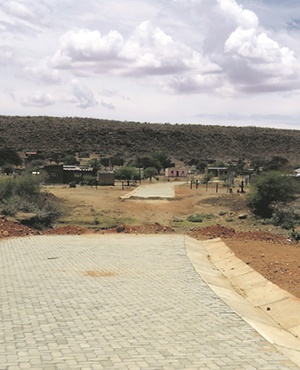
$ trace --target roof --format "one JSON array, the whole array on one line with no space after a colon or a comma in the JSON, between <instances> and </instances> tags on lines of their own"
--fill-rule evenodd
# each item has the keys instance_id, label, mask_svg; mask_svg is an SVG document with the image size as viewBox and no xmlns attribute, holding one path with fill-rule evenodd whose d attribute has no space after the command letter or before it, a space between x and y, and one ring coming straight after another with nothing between
<instances>
[{"instance_id":1,"label":"roof","mask_svg":"<svg viewBox=\"0 0 300 370\"><path fill-rule=\"evenodd\" d=\"M63 170L68 171L73 171L88 172L92 172L94 170L93 167L87 167L72 165L63 165Z\"/></svg>"}]
</instances>

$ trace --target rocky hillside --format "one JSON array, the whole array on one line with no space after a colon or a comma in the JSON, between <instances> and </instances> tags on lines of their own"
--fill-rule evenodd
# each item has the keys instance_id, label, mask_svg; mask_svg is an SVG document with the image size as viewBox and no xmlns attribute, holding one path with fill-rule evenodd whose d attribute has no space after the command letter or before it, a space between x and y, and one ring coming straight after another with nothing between
<instances>
[{"instance_id":1,"label":"rocky hillside","mask_svg":"<svg viewBox=\"0 0 300 370\"><path fill-rule=\"evenodd\" d=\"M155 124L131 122L124 122L85 118L62 118L42 116L36 117L0 116L0 146L13 148L19 151L29 150L58 151L79 151L94 152L104 156L111 156L120 153L125 158L130 158L143 153L158 151L163 151L172 157L183 160L192 158L229 160L261 158L268 159L274 156L286 157L292 164L300 163L300 130L285 130L251 127L232 127L178 124L174 125L168 124Z\"/></svg>"}]
</instances>

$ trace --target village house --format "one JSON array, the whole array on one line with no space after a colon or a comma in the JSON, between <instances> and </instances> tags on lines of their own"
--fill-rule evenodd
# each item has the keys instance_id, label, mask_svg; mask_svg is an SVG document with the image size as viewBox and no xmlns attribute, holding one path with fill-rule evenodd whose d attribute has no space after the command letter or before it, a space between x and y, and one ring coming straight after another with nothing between
<instances>
[{"instance_id":1,"label":"village house","mask_svg":"<svg viewBox=\"0 0 300 370\"><path fill-rule=\"evenodd\" d=\"M300 168L299 168L295 170L294 171L293 173L295 177L300 179Z\"/></svg>"},{"instance_id":2,"label":"village house","mask_svg":"<svg viewBox=\"0 0 300 370\"><path fill-rule=\"evenodd\" d=\"M228 167L207 167L207 171L210 175L211 173L213 177L219 177L225 175L229 174L228 173Z\"/></svg>"},{"instance_id":3,"label":"village house","mask_svg":"<svg viewBox=\"0 0 300 370\"><path fill-rule=\"evenodd\" d=\"M97 177L97 172L94 168L89 166L67 165L48 165L43 167L43 170L46 172L45 183L50 184L67 184L71 182L78 184L83 181L85 176L89 175L90 176Z\"/></svg>"},{"instance_id":4,"label":"village house","mask_svg":"<svg viewBox=\"0 0 300 370\"><path fill-rule=\"evenodd\" d=\"M170 167L172 168L166 168L165 171L165 176L169 178L187 177L188 173L188 172L187 168L184 167L180 168L174 167Z\"/></svg>"},{"instance_id":5,"label":"village house","mask_svg":"<svg viewBox=\"0 0 300 370\"><path fill-rule=\"evenodd\" d=\"M113 171L98 171L97 176L97 181L99 186L114 186L115 182L115 175Z\"/></svg>"}]
</instances>

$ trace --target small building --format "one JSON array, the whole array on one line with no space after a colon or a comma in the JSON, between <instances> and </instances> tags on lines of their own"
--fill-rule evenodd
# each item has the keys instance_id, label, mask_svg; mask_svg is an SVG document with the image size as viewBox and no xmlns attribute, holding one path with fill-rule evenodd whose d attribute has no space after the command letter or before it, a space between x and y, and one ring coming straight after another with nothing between
<instances>
[{"instance_id":1,"label":"small building","mask_svg":"<svg viewBox=\"0 0 300 370\"><path fill-rule=\"evenodd\" d=\"M213 177L219 177L225 175L229 174L228 173L228 167L207 167L207 171L208 173L213 175Z\"/></svg>"},{"instance_id":2,"label":"small building","mask_svg":"<svg viewBox=\"0 0 300 370\"><path fill-rule=\"evenodd\" d=\"M187 177L188 173L188 172L187 168L184 167L180 168L174 167L170 167L172 168L166 168L165 171L165 176L169 178L172 177L176 178L181 177Z\"/></svg>"},{"instance_id":3,"label":"small building","mask_svg":"<svg viewBox=\"0 0 300 370\"><path fill-rule=\"evenodd\" d=\"M300 179L300 168L299 168L295 170L294 170L293 174L296 178Z\"/></svg>"},{"instance_id":4,"label":"small building","mask_svg":"<svg viewBox=\"0 0 300 370\"><path fill-rule=\"evenodd\" d=\"M94 177L98 176L97 175L97 170L96 170L92 167L88 166L70 165L63 165L63 183L67 184L71 182L76 182L74 183L78 184L83 181L84 181L84 177L88 175Z\"/></svg>"},{"instance_id":5,"label":"small building","mask_svg":"<svg viewBox=\"0 0 300 370\"><path fill-rule=\"evenodd\" d=\"M98 185L101 186L114 186L115 182L115 176L114 172L110 171L98 171L97 176Z\"/></svg>"},{"instance_id":6,"label":"small building","mask_svg":"<svg viewBox=\"0 0 300 370\"><path fill-rule=\"evenodd\" d=\"M44 181L47 184L60 184L64 183L63 170L63 165L47 165L43 167L43 169L46 173L46 175Z\"/></svg>"},{"instance_id":7,"label":"small building","mask_svg":"<svg viewBox=\"0 0 300 370\"><path fill-rule=\"evenodd\" d=\"M48 165L43 167L43 169L46 173L45 182L47 184L67 184L71 182L78 184L82 181L84 181L84 178L87 174L96 178L98 172L92 167L87 166L67 165Z\"/></svg>"}]
</instances>

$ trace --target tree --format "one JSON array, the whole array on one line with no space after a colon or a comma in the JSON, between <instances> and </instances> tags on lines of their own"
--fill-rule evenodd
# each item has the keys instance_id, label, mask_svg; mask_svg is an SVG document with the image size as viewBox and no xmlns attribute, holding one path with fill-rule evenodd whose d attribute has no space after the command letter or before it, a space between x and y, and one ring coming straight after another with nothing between
<instances>
[{"instance_id":1,"label":"tree","mask_svg":"<svg viewBox=\"0 0 300 370\"><path fill-rule=\"evenodd\" d=\"M290 169L290 165L288 160L285 158L278 156L274 156L271 160L266 163L266 168L264 168L268 171L283 171L288 170Z\"/></svg>"},{"instance_id":2,"label":"tree","mask_svg":"<svg viewBox=\"0 0 300 370\"><path fill-rule=\"evenodd\" d=\"M111 162L112 166L123 166L124 164L124 159L122 155L123 154L118 154L116 155L111 158Z\"/></svg>"},{"instance_id":3,"label":"tree","mask_svg":"<svg viewBox=\"0 0 300 370\"><path fill-rule=\"evenodd\" d=\"M96 170L99 170L101 168L101 164L99 160L96 158L92 158L94 159L90 159L88 162L88 165L92 167Z\"/></svg>"},{"instance_id":4,"label":"tree","mask_svg":"<svg viewBox=\"0 0 300 370\"><path fill-rule=\"evenodd\" d=\"M280 172L275 171L271 171L263 174L257 177L256 182L252 186L252 188L248 197L249 198L249 202L253 209L255 213L265 218L271 218L273 210L272 208L276 203L281 202L288 202L293 201L296 190L297 190L294 182L293 178L284 174Z\"/></svg>"},{"instance_id":5,"label":"tree","mask_svg":"<svg viewBox=\"0 0 300 370\"><path fill-rule=\"evenodd\" d=\"M222 161L217 161L219 160L215 161L211 164L210 163L210 167L226 167L225 163Z\"/></svg>"},{"instance_id":6,"label":"tree","mask_svg":"<svg viewBox=\"0 0 300 370\"><path fill-rule=\"evenodd\" d=\"M264 166L265 168L266 162L264 159L260 158L256 158L251 161L251 165L254 171L258 174L259 174L259 173Z\"/></svg>"},{"instance_id":7,"label":"tree","mask_svg":"<svg viewBox=\"0 0 300 370\"><path fill-rule=\"evenodd\" d=\"M52 151L53 152L49 152L45 153L45 157L48 159L50 163L53 162L57 163L55 164L59 164L59 163L61 159L61 154L60 152L56 152Z\"/></svg>"},{"instance_id":8,"label":"tree","mask_svg":"<svg viewBox=\"0 0 300 370\"><path fill-rule=\"evenodd\" d=\"M7 164L14 165L20 165L22 164L22 160L19 155L15 150L6 148L2 148L4 149L0 149L0 166L3 166Z\"/></svg>"},{"instance_id":9,"label":"tree","mask_svg":"<svg viewBox=\"0 0 300 370\"><path fill-rule=\"evenodd\" d=\"M111 163L110 158L106 157L102 157L100 160L101 165L105 167L105 168L109 167Z\"/></svg>"},{"instance_id":10,"label":"tree","mask_svg":"<svg viewBox=\"0 0 300 370\"><path fill-rule=\"evenodd\" d=\"M75 156L73 155L66 155L62 160L62 162L66 165L75 165L79 164L79 163Z\"/></svg>"},{"instance_id":11,"label":"tree","mask_svg":"<svg viewBox=\"0 0 300 370\"><path fill-rule=\"evenodd\" d=\"M119 168L119 169L115 171L116 178L123 180L127 180L127 183L129 187L130 180L138 180L139 178L139 174L136 168L132 167L125 167L127 166Z\"/></svg>"},{"instance_id":12,"label":"tree","mask_svg":"<svg viewBox=\"0 0 300 370\"><path fill-rule=\"evenodd\" d=\"M156 152L154 153L153 153L152 157L158 161L163 169L170 167L174 167L174 164L166 154L167 153L161 152Z\"/></svg>"},{"instance_id":13,"label":"tree","mask_svg":"<svg viewBox=\"0 0 300 370\"><path fill-rule=\"evenodd\" d=\"M149 178L150 180L151 181L152 181L152 177L156 175L157 173L157 169L154 167L147 167L144 171L144 176L145 178Z\"/></svg>"},{"instance_id":14,"label":"tree","mask_svg":"<svg viewBox=\"0 0 300 370\"><path fill-rule=\"evenodd\" d=\"M142 166L145 169L149 167L153 167L157 169L158 173L161 170L162 166L162 165L159 160L155 158L151 155L145 155L139 158L138 159L138 165Z\"/></svg>"}]
</instances>

